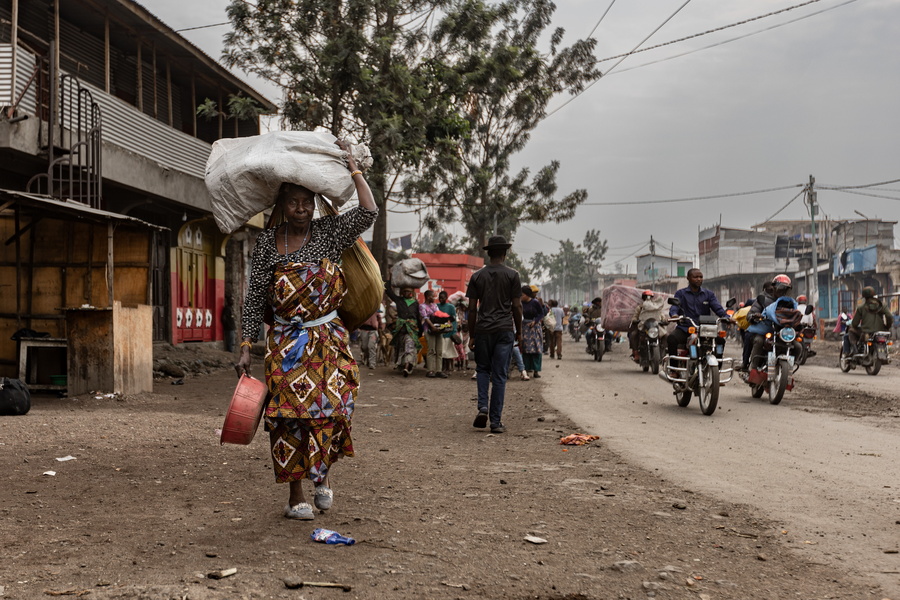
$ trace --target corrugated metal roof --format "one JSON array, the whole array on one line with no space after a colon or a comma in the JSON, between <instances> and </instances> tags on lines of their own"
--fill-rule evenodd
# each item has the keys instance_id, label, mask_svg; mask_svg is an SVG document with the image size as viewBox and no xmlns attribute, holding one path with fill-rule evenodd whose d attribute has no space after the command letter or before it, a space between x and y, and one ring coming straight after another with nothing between
<instances>
[{"instance_id":1,"label":"corrugated metal roof","mask_svg":"<svg viewBox=\"0 0 900 600\"><path fill-rule=\"evenodd\" d=\"M149 223L134 217L93 208L85 204L73 201L61 201L44 195L34 194L13 190L0 189L0 203L6 204L6 202L19 203L46 211L51 211L63 214L100 222L111 220L133 223L160 230L167 230L169 228Z\"/></svg>"}]
</instances>

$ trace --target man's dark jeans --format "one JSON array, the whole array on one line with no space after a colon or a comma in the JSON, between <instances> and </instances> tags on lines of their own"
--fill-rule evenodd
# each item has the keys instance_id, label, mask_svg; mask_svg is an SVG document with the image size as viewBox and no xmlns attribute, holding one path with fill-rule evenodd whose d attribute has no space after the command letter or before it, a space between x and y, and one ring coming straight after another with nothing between
<instances>
[{"instance_id":1,"label":"man's dark jeans","mask_svg":"<svg viewBox=\"0 0 900 600\"><path fill-rule=\"evenodd\" d=\"M491 426L500 424L504 401L509 364L515 337L514 331L513 332L476 333L474 352L476 365L479 412L488 412Z\"/></svg>"}]
</instances>

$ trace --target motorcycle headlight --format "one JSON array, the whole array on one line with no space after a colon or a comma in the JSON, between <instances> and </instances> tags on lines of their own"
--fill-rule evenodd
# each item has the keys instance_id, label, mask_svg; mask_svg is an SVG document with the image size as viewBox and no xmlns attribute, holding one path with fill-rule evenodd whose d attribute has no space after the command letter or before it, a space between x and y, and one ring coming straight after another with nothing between
<instances>
[{"instance_id":1,"label":"motorcycle headlight","mask_svg":"<svg viewBox=\"0 0 900 600\"><path fill-rule=\"evenodd\" d=\"M797 336L796 332L793 328L789 327L785 327L780 330L779 335L780 339L784 342L789 343L793 342Z\"/></svg>"},{"instance_id":2,"label":"motorcycle headlight","mask_svg":"<svg viewBox=\"0 0 900 600\"><path fill-rule=\"evenodd\" d=\"M701 337L717 337L718 333L718 326L713 324L701 324L699 333Z\"/></svg>"},{"instance_id":3,"label":"motorcycle headlight","mask_svg":"<svg viewBox=\"0 0 900 600\"><path fill-rule=\"evenodd\" d=\"M648 329L647 329L646 333L649 338L654 339L658 338L659 334L658 328L656 327L652 327Z\"/></svg>"}]
</instances>

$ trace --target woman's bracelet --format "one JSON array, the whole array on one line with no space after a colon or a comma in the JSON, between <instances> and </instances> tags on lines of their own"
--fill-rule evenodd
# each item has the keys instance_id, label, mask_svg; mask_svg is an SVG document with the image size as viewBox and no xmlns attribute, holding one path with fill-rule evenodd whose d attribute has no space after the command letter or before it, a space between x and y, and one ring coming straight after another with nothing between
<instances>
[{"instance_id":1,"label":"woman's bracelet","mask_svg":"<svg viewBox=\"0 0 900 600\"><path fill-rule=\"evenodd\" d=\"M240 347L242 349L245 347L252 348L252 342L245 340L241 342Z\"/></svg>"},{"instance_id":2,"label":"woman's bracelet","mask_svg":"<svg viewBox=\"0 0 900 600\"><path fill-rule=\"evenodd\" d=\"M357 170L352 171L350 174L351 178L352 178L357 175L362 175L363 173L362 171L357 169Z\"/></svg>"}]
</instances>

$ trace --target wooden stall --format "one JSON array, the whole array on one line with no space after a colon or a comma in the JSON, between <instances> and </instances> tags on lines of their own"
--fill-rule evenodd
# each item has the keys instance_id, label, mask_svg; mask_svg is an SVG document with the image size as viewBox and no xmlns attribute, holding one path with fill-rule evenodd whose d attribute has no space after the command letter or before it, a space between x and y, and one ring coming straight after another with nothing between
<instances>
[{"instance_id":1,"label":"wooden stall","mask_svg":"<svg viewBox=\"0 0 900 600\"><path fill-rule=\"evenodd\" d=\"M36 353L33 359L28 351L28 340L46 338L66 341L67 354L71 356L74 348L67 331L69 309L92 308L117 313L116 306L121 305L121 315L107 315L112 321L121 323L130 308L143 315L142 305L152 305L152 274L154 266L153 237L160 228L128 216L92 208L78 202L56 200L48 197L0 189L0 341L0 375L17 377L20 371L30 374L27 384L46 389L59 389L60 367L44 368L44 360ZM152 362L152 338L139 349L147 356L146 361L120 357L108 365L98 364L94 367L100 369L128 359L133 366ZM146 384L128 384L127 389L137 389ZM135 380L145 381L144 375L136 374Z\"/></svg>"}]
</instances>

